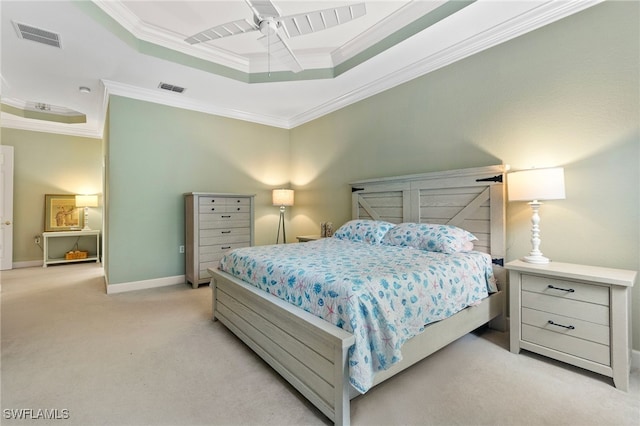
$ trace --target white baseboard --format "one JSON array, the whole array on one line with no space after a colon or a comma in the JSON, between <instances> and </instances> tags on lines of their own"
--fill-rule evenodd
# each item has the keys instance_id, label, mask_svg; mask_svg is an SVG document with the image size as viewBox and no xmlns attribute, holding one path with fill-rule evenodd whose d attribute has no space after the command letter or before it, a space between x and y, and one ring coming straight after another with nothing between
<instances>
[{"instance_id":1,"label":"white baseboard","mask_svg":"<svg viewBox=\"0 0 640 426\"><path fill-rule=\"evenodd\" d=\"M12 268L16 269L21 268L27 268L40 266L44 265L42 260L32 260L34 261L30 261L16 262L12 263Z\"/></svg>"},{"instance_id":2,"label":"white baseboard","mask_svg":"<svg viewBox=\"0 0 640 426\"><path fill-rule=\"evenodd\" d=\"M180 284L185 284L185 275L180 275L176 276L166 277L161 278L139 281L114 284L108 284L105 280L106 294L112 294L140 290L163 287Z\"/></svg>"}]
</instances>

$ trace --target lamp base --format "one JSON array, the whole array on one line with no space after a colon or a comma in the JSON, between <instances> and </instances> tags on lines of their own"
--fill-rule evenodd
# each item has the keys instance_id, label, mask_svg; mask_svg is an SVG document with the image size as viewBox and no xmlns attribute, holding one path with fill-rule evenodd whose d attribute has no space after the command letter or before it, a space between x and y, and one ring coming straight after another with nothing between
<instances>
[{"instance_id":1,"label":"lamp base","mask_svg":"<svg viewBox=\"0 0 640 426\"><path fill-rule=\"evenodd\" d=\"M536 200L529 203L532 209L532 220L531 239L532 249L527 257L526 255L522 260L529 263L540 264L545 264L550 262L549 258L544 257L539 249L541 241L540 237L539 226L540 219L538 211L542 203Z\"/></svg>"},{"instance_id":2,"label":"lamp base","mask_svg":"<svg viewBox=\"0 0 640 426\"><path fill-rule=\"evenodd\" d=\"M86 205L84 208L84 226L81 230L86 231L87 231L92 229L89 227L89 209Z\"/></svg>"},{"instance_id":3,"label":"lamp base","mask_svg":"<svg viewBox=\"0 0 640 426\"><path fill-rule=\"evenodd\" d=\"M284 216L285 208L286 207L282 206L280 208L280 213L278 229L276 243L277 244L279 243L280 231L282 228L283 243L287 244L286 243L286 239L285 222Z\"/></svg>"},{"instance_id":4,"label":"lamp base","mask_svg":"<svg viewBox=\"0 0 640 426\"><path fill-rule=\"evenodd\" d=\"M522 258L523 261L528 263L541 264L545 264L551 262L549 261L551 260L544 256L540 255L530 255Z\"/></svg>"}]
</instances>

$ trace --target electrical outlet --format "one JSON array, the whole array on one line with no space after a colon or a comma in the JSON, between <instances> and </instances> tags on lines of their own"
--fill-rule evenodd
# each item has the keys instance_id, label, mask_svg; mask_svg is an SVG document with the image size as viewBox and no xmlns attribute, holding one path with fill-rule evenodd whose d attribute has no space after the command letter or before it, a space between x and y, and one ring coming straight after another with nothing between
<instances>
[{"instance_id":1,"label":"electrical outlet","mask_svg":"<svg viewBox=\"0 0 640 426\"><path fill-rule=\"evenodd\" d=\"M34 244L39 245L40 245L41 241L41 237L39 236L35 236L34 239Z\"/></svg>"},{"instance_id":2,"label":"electrical outlet","mask_svg":"<svg viewBox=\"0 0 640 426\"><path fill-rule=\"evenodd\" d=\"M179 248L179 253L184 253L185 251L185 247L184 245L180 245Z\"/></svg>"}]
</instances>

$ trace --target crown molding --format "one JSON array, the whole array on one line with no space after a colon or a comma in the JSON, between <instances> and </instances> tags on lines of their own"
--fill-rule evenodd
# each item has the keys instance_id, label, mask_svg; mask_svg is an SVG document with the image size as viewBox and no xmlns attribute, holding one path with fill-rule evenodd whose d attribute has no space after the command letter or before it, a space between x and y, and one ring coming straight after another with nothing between
<instances>
[{"instance_id":1,"label":"crown molding","mask_svg":"<svg viewBox=\"0 0 640 426\"><path fill-rule=\"evenodd\" d=\"M3 128L9 128L29 131L68 135L72 136L102 139L102 130L83 124L68 124L34 119L22 118L2 112L0 115L0 126Z\"/></svg>"},{"instance_id":2,"label":"crown molding","mask_svg":"<svg viewBox=\"0 0 640 426\"><path fill-rule=\"evenodd\" d=\"M232 109L222 108L207 102L203 102L189 98L179 98L169 93L161 93L156 90L146 89L122 83L106 80L101 80L106 88L107 96L116 95L178 108L190 110L261 124L288 129L288 120L280 118L256 114Z\"/></svg>"}]
</instances>

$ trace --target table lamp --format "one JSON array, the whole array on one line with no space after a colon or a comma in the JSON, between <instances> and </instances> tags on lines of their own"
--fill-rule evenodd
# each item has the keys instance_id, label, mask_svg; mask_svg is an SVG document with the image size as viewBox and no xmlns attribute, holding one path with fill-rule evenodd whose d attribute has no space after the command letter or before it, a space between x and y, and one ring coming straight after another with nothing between
<instances>
[{"instance_id":1,"label":"table lamp","mask_svg":"<svg viewBox=\"0 0 640 426\"><path fill-rule=\"evenodd\" d=\"M77 208L84 207L84 226L81 230L92 230L89 226L88 218L89 212L88 213L89 207L98 207L98 195L76 195L75 203Z\"/></svg>"},{"instance_id":2,"label":"table lamp","mask_svg":"<svg viewBox=\"0 0 640 426\"><path fill-rule=\"evenodd\" d=\"M539 248L541 244L539 222L540 222L539 209L542 204L539 200L548 200L565 199L564 169L559 167L554 168L549 168L531 169L512 172L508 174L508 195L509 201L528 201L532 209L532 226L531 235L532 251L521 260L526 262L540 264L549 263L549 259L543 255Z\"/></svg>"}]
</instances>

